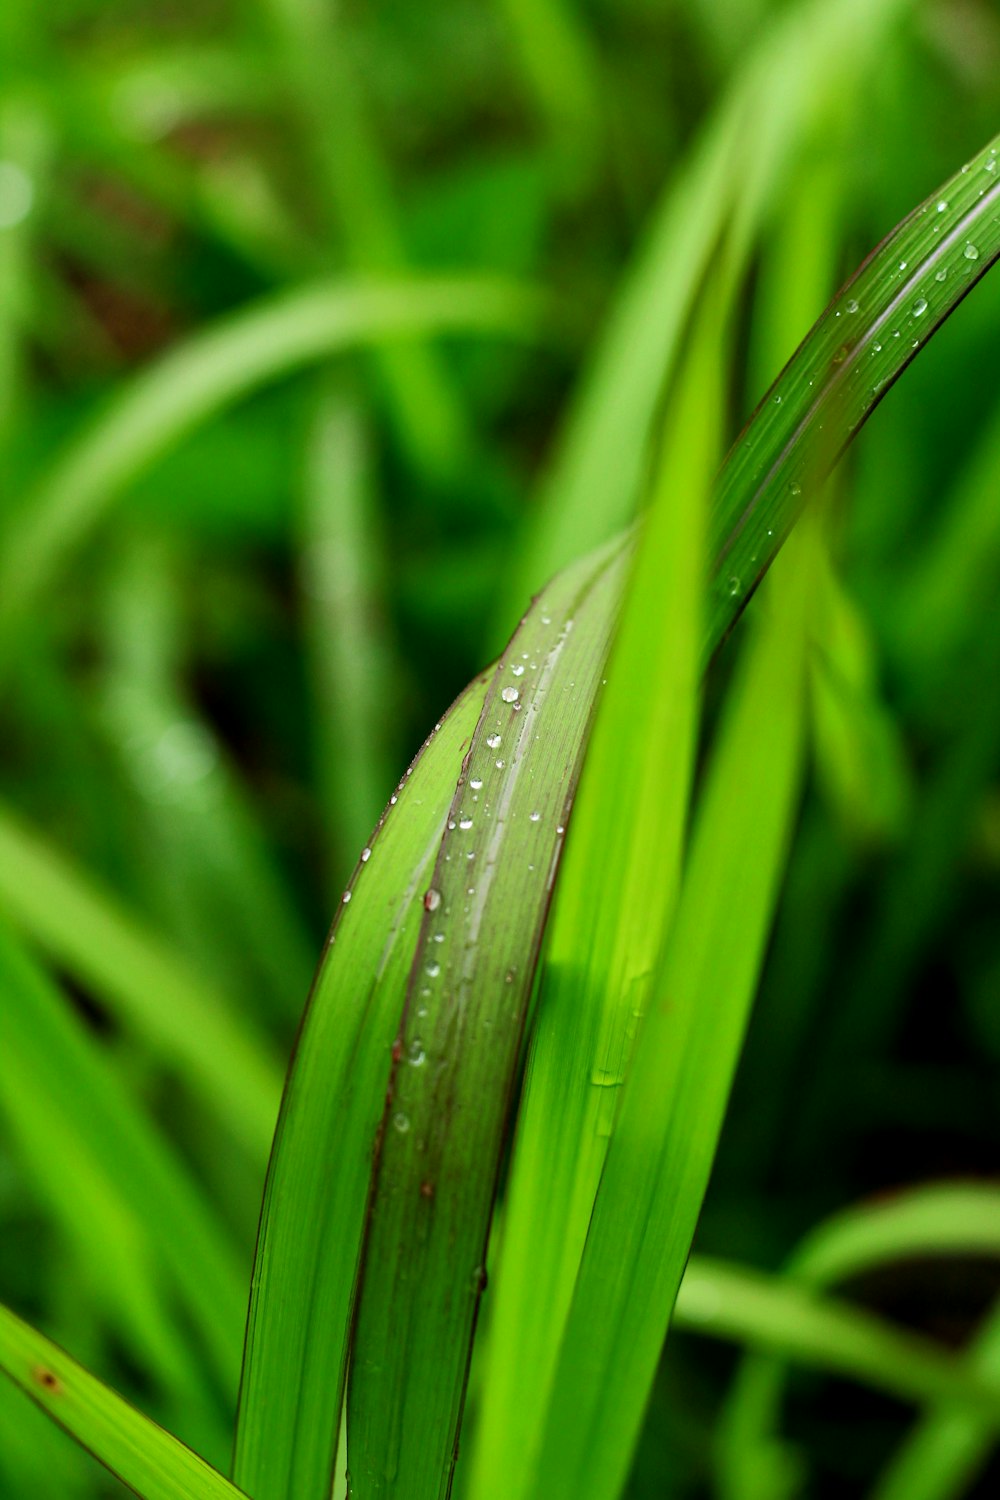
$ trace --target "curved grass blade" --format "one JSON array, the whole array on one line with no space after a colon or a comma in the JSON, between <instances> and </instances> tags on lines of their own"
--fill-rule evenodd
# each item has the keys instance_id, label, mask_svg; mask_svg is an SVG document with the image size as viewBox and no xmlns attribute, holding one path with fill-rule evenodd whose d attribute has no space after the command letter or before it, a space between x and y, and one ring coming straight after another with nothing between
<instances>
[{"instance_id":1,"label":"curved grass blade","mask_svg":"<svg viewBox=\"0 0 1000 1500\"><path fill-rule=\"evenodd\" d=\"M65 971L94 990L118 1021L152 1048L166 1065L177 1069L189 1087L202 1095L213 1116L220 1119L256 1162L267 1161L280 1095L280 1077L263 1040L257 1037L247 1016L236 1019L234 1007L115 901L65 858L0 807L0 901L9 919Z\"/></svg>"},{"instance_id":2,"label":"curved grass blade","mask_svg":"<svg viewBox=\"0 0 1000 1500\"><path fill-rule=\"evenodd\" d=\"M142 373L113 404L65 449L20 509L17 524L8 529L0 562L0 628L5 634L51 577L64 557L99 520L130 482L189 431L232 402L276 378L350 348L388 343L412 332L472 332L531 336L539 324L540 302L524 289L495 279L456 277L394 282L307 286L237 313L173 351Z\"/></svg>"},{"instance_id":3,"label":"curved grass blade","mask_svg":"<svg viewBox=\"0 0 1000 1500\"><path fill-rule=\"evenodd\" d=\"M942 1401L923 1418L887 1466L873 1489L871 1500L957 1500L969 1492L975 1478L997 1441L998 1422L969 1409L969 1403ZM994 1304L965 1357L968 1370L980 1379L1000 1380L1000 1304Z\"/></svg>"},{"instance_id":4,"label":"curved grass blade","mask_svg":"<svg viewBox=\"0 0 1000 1500\"><path fill-rule=\"evenodd\" d=\"M281 1108L266 1185L251 1292L235 1446L233 1477L258 1500L328 1500L348 1352L348 1334L371 1174L373 1146L382 1114L406 978L411 966L427 887L459 769L482 709L487 683L479 678L462 695L426 743L394 795L346 891L303 1020Z\"/></svg>"},{"instance_id":5,"label":"curved grass blade","mask_svg":"<svg viewBox=\"0 0 1000 1500\"><path fill-rule=\"evenodd\" d=\"M807 1236L786 1264L787 1281L812 1293L910 1257L1000 1254L1000 1194L994 1186L967 1184L927 1187L901 1193L889 1201L861 1205L834 1216ZM740 1369L729 1401L724 1442L722 1479L724 1494L736 1500L754 1484L753 1475L767 1472L760 1455L774 1451L786 1371L781 1361L758 1354L747 1358ZM959 1412L947 1413L947 1427L964 1423L972 1430L993 1435L995 1421L964 1401ZM988 1357L992 1342L987 1328L987 1359L969 1361L967 1367L978 1367L983 1378L988 1379L997 1367Z\"/></svg>"},{"instance_id":6,"label":"curved grass blade","mask_svg":"<svg viewBox=\"0 0 1000 1500\"><path fill-rule=\"evenodd\" d=\"M41 1334L0 1305L0 1369L49 1416L143 1500L238 1500L241 1492L184 1445L140 1413Z\"/></svg>"},{"instance_id":7,"label":"curved grass blade","mask_svg":"<svg viewBox=\"0 0 1000 1500\"><path fill-rule=\"evenodd\" d=\"M695 1257L687 1270L677 1301L676 1325L687 1330L750 1345L805 1367L845 1375L903 1400L957 1403L995 1425L1000 1421L1000 1378L994 1373L971 1371L961 1359L920 1336L895 1329L873 1315L822 1297L796 1283L705 1257ZM754 1494L752 1487L741 1494Z\"/></svg>"},{"instance_id":8,"label":"curved grass blade","mask_svg":"<svg viewBox=\"0 0 1000 1500\"><path fill-rule=\"evenodd\" d=\"M713 650L726 626L752 594L801 510L895 380L1000 255L1000 135L913 212L882 242L841 290L770 389L728 457L717 486L710 527L709 552L713 565L709 588L706 650Z\"/></svg>"},{"instance_id":9,"label":"curved grass blade","mask_svg":"<svg viewBox=\"0 0 1000 1500\"><path fill-rule=\"evenodd\" d=\"M554 874L630 554L617 543L609 563L606 553L564 572L535 600L499 664L467 755L428 893L390 1092L366 1239L348 1392L348 1442L351 1479L364 1496L429 1497L449 1492L474 1324L483 1287L487 1237L521 1041Z\"/></svg>"}]
</instances>

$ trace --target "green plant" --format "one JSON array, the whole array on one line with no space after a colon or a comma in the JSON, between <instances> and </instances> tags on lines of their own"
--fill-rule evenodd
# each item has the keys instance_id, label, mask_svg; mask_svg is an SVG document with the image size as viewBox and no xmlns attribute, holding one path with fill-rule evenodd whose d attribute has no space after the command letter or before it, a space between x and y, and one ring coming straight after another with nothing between
<instances>
[{"instance_id":1,"label":"green plant","mask_svg":"<svg viewBox=\"0 0 1000 1500\"><path fill-rule=\"evenodd\" d=\"M456 1482L473 1497L622 1493L676 1297L678 1324L761 1348L736 1380L720 1450L718 1487L735 1498L787 1494L795 1460L773 1435L783 1358L837 1371L933 1408L914 1450L882 1483L889 1496L920 1480L943 1495L988 1443L1000 1402L990 1326L968 1361L825 1295L827 1284L907 1253L997 1252L995 1191L928 1191L826 1226L779 1277L698 1257L682 1282L776 908L813 733L829 799L866 818L861 841L899 823L907 785L858 617L830 564L828 473L875 404L1000 253L994 145L902 223L838 296L769 392L714 480L727 429L735 319L799 122L830 130L837 108L814 91L834 55L875 46L899 6L819 6L796 11L746 68L667 206L623 297L513 575L517 604L550 573L493 669L466 688L410 767L349 882L295 1048L264 1194L230 1482L222 1448L245 1279L218 1191L214 1199L63 998L52 968L95 988L129 1045L175 1069L245 1181L266 1150L278 1088L266 1028L282 1026L305 940L249 824L233 779L177 693L170 566L137 546L110 588L104 627L116 672L103 709L141 756L176 868L191 858L172 825L182 820L202 849L193 901L177 915L196 952L203 903L238 924L208 977L14 818L1 818L3 1112L41 1194L105 1299L99 1312L134 1363L151 1362L199 1459L11 1313L0 1319L0 1363L16 1384L141 1496L327 1497L345 1425L354 1494L419 1499L448 1493L466 1406L474 1413L471 1450ZM551 337L555 311L536 294L496 279L408 277L363 125L342 100L353 173L318 153L324 199L350 226L350 261L394 275L286 295L162 358L50 465L15 515L0 573L4 691L24 690L34 602L115 501L174 440L262 381L356 341L372 346L399 448L427 482L447 487L476 456L446 369L416 336L446 329ZM368 599L379 583L367 551L363 423L350 389L325 384L317 400L306 483L315 633L357 631L374 676L382 659ZM763 258L757 359L770 372L832 280L837 167L803 179ZM307 120L323 114L308 13L286 6L275 14ZM358 709L375 739L379 700L341 659L330 673L328 745ZM813 503L767 582L731 680L704 674L811 497ZM941 792L935 859L957 800L990 765L992 720ZM586 49L567 43L566 117L589 132ZM899 876L881 949L895 955L916 895ZM257 1020L240 1015L231 995L251 972L267 999ZM5 1446L36 1484L14 1413ZM511 6L526 60L539 57L530 19ZM344 774L366 786L363 736ZM490 1316L473 1339L488 1268ZM641 496L648 500L636 529L621 533Z\"/></svg>"}]
</instances>

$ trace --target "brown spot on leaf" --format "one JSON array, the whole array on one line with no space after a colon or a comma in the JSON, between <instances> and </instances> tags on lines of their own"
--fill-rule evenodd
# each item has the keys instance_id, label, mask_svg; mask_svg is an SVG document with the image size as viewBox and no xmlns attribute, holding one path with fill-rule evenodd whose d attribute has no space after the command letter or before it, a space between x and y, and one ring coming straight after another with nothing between
<instances>
[{"instance_id":1,"label":"brown spot on leaf","mask_svg":"<svg viewBox=\"0 0 1000 1500\"><path fill-rule=\"evenodd\" d=\"M422 1197L429 1200L433 1199L435 1191L434 1184L429 1181L423 1181L420 1187L420 1193Z\"/></svg>"},{"instance_id":2,"label":"brown spot on leaf","mask_svg":"<svg viewBox=\"0 0 1000 1500\"><path fill-rule=\"evenodd\" d=\"M33 1378L39 1386L51 1394L60 1394L64 1389L63 1384L53 1371L43 1366L36 1366L32 1372Z\"/></svg>"}]
</instances>

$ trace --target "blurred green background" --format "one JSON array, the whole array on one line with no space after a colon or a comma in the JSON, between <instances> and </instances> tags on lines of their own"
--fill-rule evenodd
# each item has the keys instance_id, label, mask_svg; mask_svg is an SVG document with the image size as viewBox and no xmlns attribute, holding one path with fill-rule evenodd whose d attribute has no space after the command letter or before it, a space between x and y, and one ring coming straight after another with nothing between
<instances>
[{"instance_id":1,"label":"blurred green background","mask_svg":"<svg viewBox=\"0 0 1000 1500\"><path fill-rule=\"evenodd\" d=\"M314 0L4 1L0 23L0 912L42 978L58 983L86 1045L114 1063L126 1100L152 1113L223 1219L234 1262L248 1277L264 1155L218 1125L179 1055L155 1041L170 994L129 950L146 1008L140 1025L104 971L123 929L183 966L255 1040L273 1094L338 893L403 768L454 694L488 661L540 579L531 570L553 483L587 416L582 384L662 196L683 178L717 112L790 7L767 0L446 0L431 6ZM812 662L812 776L773 950L698 1242L702 1250L775 1268L810 1225L849 1202L919 1182L995 1175L1000 1134L1000 614L1000 282L987 280L892 392L852 454L830 505L829 620ZM824 302L788 247L798 204L812 205L802 233L823 243L836 286L895 222L996 130L1000 111L1000 15L986 0L902 4L872 51L833 59L821 110L797 131L778 185L758 209L731 384L732 437ZM6 1055L0 1057L0 1295L222 1464L235 1384L213 1365L168 1287L160 1349L123 1335L103 1236L72 1217L103 1212L57 1131L44 1167ZM531 297L487 332L452 330L319 357L260 360L229 351L232 400L201 398L197 364L167 366L139 432L116 420L144 371L301 289L389 282L418 297L426 276L518 282ZM711 1494L713 1446L736 1355L683 1334L671 1342L631 1485L634 1498ZM783 1420L810 1496L857 1494L904 1434L911 1414L886 1399L826 1379L794 1377ZM850 1288L865 1305L955 1345L967 1338L999 1287L987 1260L911 1264ZM0 1391L0 1493L29 1497L117 1494L7 1391ZM141 1211L137 1259L167 1230ZM995 1494L997 1467L974 1493Z\"/></svg>"}]
</instances>

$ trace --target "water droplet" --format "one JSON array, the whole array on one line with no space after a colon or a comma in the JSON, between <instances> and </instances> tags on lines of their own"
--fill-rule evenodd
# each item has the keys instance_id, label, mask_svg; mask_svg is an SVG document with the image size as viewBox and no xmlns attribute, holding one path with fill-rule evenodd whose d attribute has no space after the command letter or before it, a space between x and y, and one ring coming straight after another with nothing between
<instances>
[{"instance_id":1,"label":"water droplet","mask_svg":"<svg viewBox=\"0 0 1000 1500\"><path fill-rule=\"evenodd\" d=\"M551 617L543 614L540 618L543 625L547 625L551 624Z\"/></svg>"},{"instance_id":2,"label":"water droplet","mask_svg":"<svg viewBox=\"0 0 1000 1500\"><path fill-rule=\"evenodd\" d=\"M472 778L470 781L470 788L475 791L481 790L483 783L482 778Z\"/></svg>"},{"instance_id":3,"label":"water droplet","mask_svg":"<svg viewBox=\"0 0 1000 1500\"><path fill-rule=\"evenodd\" d=\"M793 479L788 486L790 494L794 497L801 495L802 491L802 485Z\"/></svg>"},{"instance_id":4,"label":"water droplet","mask_svg":"<svg viewBox=\"0 0 1000 1500\"><path fill-rule=\"evenodd\" d=\"M447 826L448 830L451 831L455 830L456 826L456 820L452 819L448 821Z\"/></svg>"},{"instance_id":5,"label":"water droplet","mask_svg":"<svg viewBox=\"0 0 1000 1500\"><path fill-rule=\"evenodd\" d=\"M939 282L944 282L947 278L948 273L946 268L941 268L936 274L935 279Z\"/></svg>"},{"instance_id":6,"label":"water droplet","mask_svg":"<svg viewBox=\"0 0 1000 1500\"><path fill-rule=\"evenodd\" d=\"M503 688L500 695L503 701L509 704L517 701L519 697L518 689L510 686Z\"/></svg>"},{"instance_id":7,"label":"water droplet","mask_svg":"<svg viewBox=\"0 0 1000 1500\"><path fill-rule=\"evenodd\" d=\"M495 762L496 769L500 770L504 769L505 765L505 761L502 759L497 759Z\"/></svg>"},{"instance_id":8,"label":"water droplet","mask_svg":"<svg viewBox=\"0 0 1000 1500\"><path fill-rule=\"evenodd\" d=\"M853 314L857 312L859 308L859 304L857 300L852 298L846 302L845 306L846 310L849 314Z\"/></svg>"},{"instance_id":9,"label":"water droplet","mask_svg":"<svg viewBox=\"0 0 1000 1500\"><path fill-rule=\"evenodd\" d=\"M556 832L558 836L562 836L565 832L564 826L560 824L561 825L557 825Z\"/></svg>"},{"instance_id":10,"label":"water droplet","mask_svg":"<svg viewBox=\"0 0 1000 1500\"><path fill-rule=\"evenodd\" d=\"M390 805L395 805L397 802L397 797L394 793L390 798Z\"/></svg>"},{"instance_id":11,"label":"water droplet","mask_svg":"<svg viewBox=\"0 0 1000 1500\"><path fill-rule=\"evenodd\" d=\"M347 904L351 901L352 894L349 890L343 894L342 900L343 904Z\"/></svg>"},{"instance_id":12,"label":"water droplet","mask_svg":"<svg viewBox=\"0 0 1000 1500\"><path fill-rule=\"evenodd\" d=\"M728 582L728 591L730 596L734 597L738 595L740 590L740 579L734 575Z\"/></svg>"},{"instance_id":13,"label":"water droplet","mask_svg":"<svg viewBox=\"0 0 1000 1500\"><path fill-rule=\"evenodd\" d=\"M444 932L438 932L433 935L432 941L439 944L444 942Z\"/></svg>"},{"instance_id":14,"label":"water droplet","mask_svg":"<svg viewBox=\"0 0 1000 1500\"><path fill-rule=\"evenodd\" d=\"M408 1132L410 1128L410 1122L407 1115L400 1110L393 1115L393 1126L400 1134L404 1134Z\"/></svg>"},{"instance_id":15,"label":"water droplet","mask_svg":"<svg viewBox=\"0 0 1000 1500\"><path fill-rule=\"evenodd\" d=\"M832 358L834 364L840 364L847 358L848 350L846 346L842 345L838 349L834 354Z\"/></svg>"},{"instance_id":16,"label":"water droplet","mask_svg":"<svg viewBox=\"0 0 1000 1500\"><path fill-rule=\"evenodd\" d=\"M522 664L519 664L512 666L511 671L513 676L519 676L523 675L525 669Z\"/></svg>"},{"instance_id":17,"label":"water droplet","mask_svg":"<svg viewBox=\"0 0 1000 1500\"><path fill-rule=\"evenodd\" d=\"M990 157L984 164L984 170L989 173L996 172L997 164L995 157Z\"/></svg>"},{"instance_id":18,"label":"water droplet","mask_svg":"<svg viewBox=\"0 0 1000 1500\"><path fill-rule=\"evenodd\" d=\"M368 846L362 850L360 858L362 863L367 863L367 862L371 856L371 850Z\"/></svg>"},{"instance_id":19,"label":"water droplet","mask_svg":"<svg viewBox=\"0 0 1000 1500\"><path fill-rule=\"evenodd\" d=\"M942 213L946 211L949 205L947 200L942 199L937 202L936 208L938 213Z\"/></svg>"},{"instance_id":20,"label":"water droplet","mask_svg":"<svg viewBox=\"0 0 1000 1500\"><path fill-rule=\"evenodd\" d=\"M499 747L501 743L501 738L500 734L493 734L489 736L488 735L486 743L490 748L495 749Z\"/></svg>"},{"instance_id":21,"label":"water droplet","mask_svg":"<svg viewBox=\"0 0 1000 1500\"><path fill-rule=\"evenodd\" d=\"M976 261L979 257L979 250L973 243L969 242L965 245L964 253L964 257L971 261Z\"/></svg>"},{"instance_id":22,"label":"water droplet","mask_svg":"<svg viewBox=\"0 0 1000 1500\"><path fill-rule=\"evenodd\" d=\"M429 978L435 978L439 976L440 972L440 963L433 961L426 966L426 972Z\"/></svg>"},{"instance_id":23,"label":"water droplet","mask_svg":"<svg viewBox=\"0 0 1000 1500\"><path fill-rule=\"evenodd\" d=\"M411 1043L407 1050L407 1058L410 1065L415 1067L419 1067L423 1065L426 1059L426 1055L422 1045L419 1039L414 1039Z\"/></svg>"},{"instance_id":24,"label":"water droplet","mask_svg":"<svg viewBox=\"0 0 1000 1500\"><path fill-rule=\"evenodd\" d=\"M424 909L429 912L434 912L441 906L441 895L439 891L433 888L426 890L423 900Z\"/></svg>"},{"instance_id":25,"label":"water droplet","mask_svg":"<svg viewBox=\"0 0 1000 1500\"><path fill-rule=\"evenodd\" d=\"M618 1072L601 1069L593 1069L591 1076L591 1081L594 1086L604 1088L621 1086L624 1077Z\"/></svg>"},{"instance_id":26,"label":"water droplet","mask_svg":"<svg viewBox=\"0 0 1000 1500\"><path fill-rule=\"evenodd\" d=\"M916 300L912 307L912 312L914 317L921 317L928 311L928 303L926 299L921 297Z\"/></svg>"},{"instance_id":27,"label":"water droplet","mask_svg":"<svg viewBox=\"0 0 1000 1500\"><path fill-rule=\"evenodd\" d=\"M529 821L535 823L540 820L540 812L534 810L529 816Z\"/></svg>"},{"instance_id":28,"label":"water droplet","mask_svg":"<svg viewBox=\"0 0 1000 1500\"><path fill-rule=\"evenodd\" d=\"M0 230L13 228L25 220L32 209L35 195L34 185L30 177L16 162L0 161Z\"/></svg>"},{"instance_id":29,"label":"water droplet","mask_svg":"<svg viewBox=\"0 0 1000 1500\"><path fill-rule=\"evenodd\" d=\"M466 831L472 828L473 824L473 820L469 817L461 818L458 825L460 830Z\"/></svg>"},{"instance_id":30,"label":"water droplet","mask_svg":"<svg viewBox=\"0 0 1000 1500\"><path fill-rule=\"evenodd\" d=\"M776 394L773 399L775 404L782 404L782 397L780 394Z\"/></svg>"},{"instance_id":31,"label":"water droplet","mask_svg":"<svg viewBox=\"0 0 1000 1500\"><path fill-rule=\"evenodd\" d=\"M908 262L902 259L899 263L899 270L902 271L906 269Z\"/></svg>"}]
</instances>

